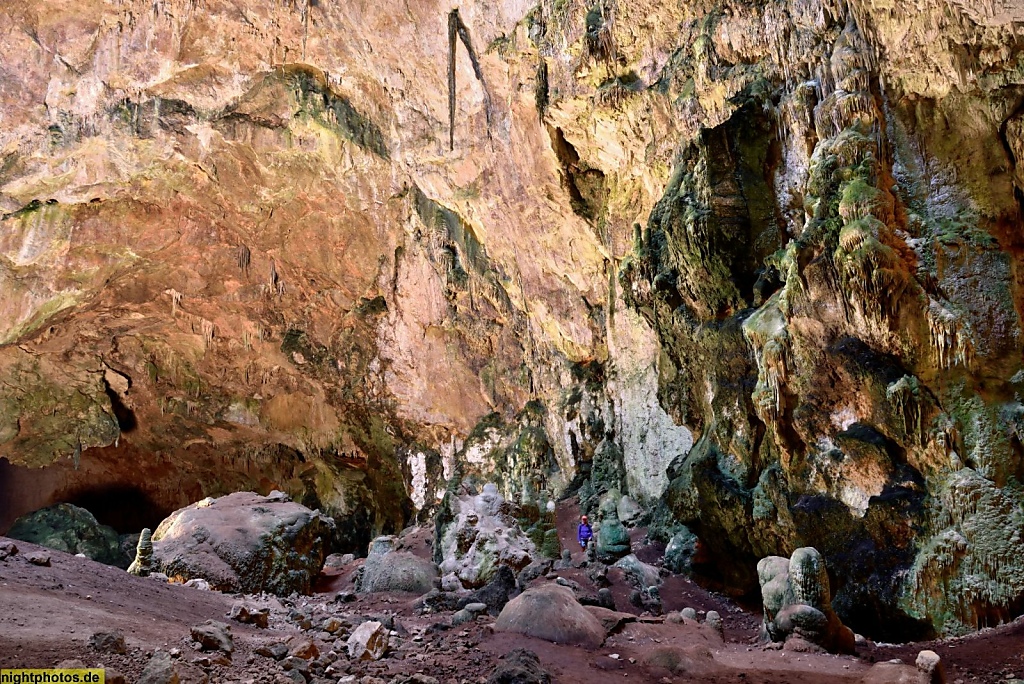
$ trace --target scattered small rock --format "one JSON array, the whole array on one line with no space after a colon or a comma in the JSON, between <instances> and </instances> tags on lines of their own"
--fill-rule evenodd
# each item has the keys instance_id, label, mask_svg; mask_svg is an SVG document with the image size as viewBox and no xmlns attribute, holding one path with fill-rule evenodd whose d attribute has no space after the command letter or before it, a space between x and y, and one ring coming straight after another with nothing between
<instances>
[{"instance_id":1,"label":"scattered small rock","mask_svg":"<svg viewBox=\"0 0 1024 684\"><path fill-rule=\"evenodd\" d=\"M680 612L680 616L685 619L690 620L697 620L697 615L696 610L691 607L685 607Z\"/></svg>"},{"instance_id":2,"label":"scattered small rock","mask_svg":"<svg viewBox=\"0 0 1024 684\"><path fill-rule=\"evenodd\" d=\"M235 602L227 615L228 618L244 624L252 624L260 628L267 628L269 625L269 609L265 608L256 609L243 602Z\"/></svg>"},{"instance_id":3,"label":"scattered small rock","mask_svg":"<svg viewBox=\"0 0 1024 684\"><path fill-rule=\"evenodd\" d=\"M724 623L722 618L717 611L709 611L706 616L705 620L706 624L713 628L720 636L724 634Z\"/></svg>"},{"instance_id":4,"label":"scattered small rock","mask_svg":"<svg viewBox=\"0 0 1024 684\"><path fill-rule=\"evenodd\" d=\"M282 668L287 671L292 670L296 670L304 674L309 672L310 664L308 660L306 659L294 656L288 656L281 661Z\"/></svg>"},{"instance_id":5,"label":"scattered small rock","mask_svg":"<svg viewBox=\"0 0 1024 684\"><path fill-rule=\"evenodd\" d=\"M208 651L214 650L229 654L234 650L232 637L230 633L230 628L227 624L217 621L209 620L203 624L192 627L190 631L192 638L201 645L202 649Z\"/></svg>"},{"instance_id":6,"label":"scattered small rock","mask_svg":"<svg viewBox=\"0 0 1024 684\"><path fill-rule=\"evenodd\" d=\"M296 636L288 640L288 655L308 660L318 658L320 654L319 650L315 643L310 639Z\"/></svg>"},{"instance_id":7,"label":"scattered small rock","mask_svg":"<svg viewBox=\"0 0 1024 684\"><path fill-rule=\"evenodd\" d=\"M550 684L551 680L550 675L541 667L539 659L535 653L526 649L516 649L506 655L498 665L488 680L486 684Z\"/></svg>"},{"instance_id":8,"label":"scattered small rock","mask_svg":"<svg viewBox=\"0 0 1024 684\"><path fill-rule=\"evenodd\" d=\"M207 580L199 578L195 578L189 580L185 582L183 586L197 589L205 591L211 591L211 585Z\"/></svg>"},{"instance_id":9,"label":"scattered small rock","mask_svg":"<svg viewBox=\"0 0 1024 684\"><path fill-rule=\"evenodd\" d=\"M49 554L41 551L35 551L25 554L25 557L28 562L34 565L44 567L49 567L51 564L51 558Z\"/></svg>"},{"instance_id":10,"label":"scattered small rock","mask_svg":"<svg viewBox=\"0 0 1024 684\"><path fill-rule=\"evenodd\" d=\"M938 654L930 650L922 650L918 655L915 664L919 671L927 676L929 684L945 684L946 680L946 676L944 666Z\"/></svg>"},{"instance_id":11,"label":"scattered small rock","mask_svg":"<svg viewBox=\"0 0 1024 684\"><path fill-rule=\"evenodd\" d=\"M348 652L350 657L357 660L378 660L387 652L389 636L388 631L379 621L367 621L357 627L347 641Z\"/></svg>"},{"instance_id":12,"label":"scattered small rock","mask_svg":"<svg viewBox=\"0 0 1024 684\"><path fill-rule=\"evenodd\" d=\"M272 644L265 644L258 647L255 651L256 654L272 658L275 660L281 660L288 655L288 647L282 643L274 643Z\"/></svg>"},{"instance_id":13,"label":"scattered small rock","mask_svg":"<svg viewBox=\"0 0 1024 684\"><path fill-rule=\"evenodd\" d=\"M333 635L348 626L346 622L337 617L332 616L326 619L322 625L323 631Z\"/></svg>"},{"instance_id":14,"label":"scattered small rock","mask_svg":"<svg viewBox=\"0 0 1024 684\"><path fill-rule=\"evenodd\" d=\"M104 632L100 631L93 634L90 639L90 647L98 652L119 654L123 655L127 653L127 648L124 636L120 633L115 631L109 632Z\"/></svg>"},{"instance_id":15,"label":"scattered small rock","mask_svg":"<svg viewBox=\"0 0 1024 684\"><path fill-rule=\"evenodd\" d=\"M334 599L334 603L348 603L355 602L358 597L354 592L348 591L342 591L337 594Z\"/></svg>"},{"instance_id":16,"label":"scattered small rock","mask_svg":"<svg viewBox=\"0 0 1024 684\"><path fill-rule=\"evenodd\" d=\"M138 680L138 684L178 684L180 678L175 669L175 665L169 654L163 651L155 651L144 668Z\"/></svg>"},{"instance_id":17,"label":"scattered small rock","mask_svg":"<svg viewBox=\"0 0 1024 684\"><path fill-rule=\"evenodd\" d=\"M456 612L452 617L452 626L456 626L475 620L476 615L465 608Z\"/></svg>"},{"instance_id":18,"label":"scattered small rock","mask_svg":"<svg viewBox=\"0 0 1024 684\"><path fill-rule=\"evenodd\" d=\"M0 542L0 560L4 560L9 557L18 554L18 547L12 542L8 541Z\"/></svg>"}]
</instances>

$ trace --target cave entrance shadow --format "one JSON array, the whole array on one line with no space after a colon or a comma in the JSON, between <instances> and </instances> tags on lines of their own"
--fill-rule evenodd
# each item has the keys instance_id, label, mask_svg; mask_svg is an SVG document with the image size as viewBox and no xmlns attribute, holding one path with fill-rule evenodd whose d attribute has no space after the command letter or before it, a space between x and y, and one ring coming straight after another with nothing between
<instances>
[{"instance_id":1,"label":"cave entrance shadow","mask_svg":"<svg viewBox=\"0 0 1024 684\"><path fill-rule=\"evenodd\" d=\"M146 527L153 529L172 511L156 504L151 497L144 492L134 487L126 485L110 485L80 489L67 498L66 502L84 508L92 513L101 524L110 525L120 534L135 533Z\"/></svg>"},{"instance_id":2,"label":"cave entrance shadow","mask_svg":"<svg viewBox=\"0 0 1024 684\"><path fill-rule=\"evenodd\" d=\"M135 430L138 426L137 418L132 410L124 404L119 395L108 385L106 385L105 392L109 399L121 433L129 433Z\"/></svg>"}]
</instances>

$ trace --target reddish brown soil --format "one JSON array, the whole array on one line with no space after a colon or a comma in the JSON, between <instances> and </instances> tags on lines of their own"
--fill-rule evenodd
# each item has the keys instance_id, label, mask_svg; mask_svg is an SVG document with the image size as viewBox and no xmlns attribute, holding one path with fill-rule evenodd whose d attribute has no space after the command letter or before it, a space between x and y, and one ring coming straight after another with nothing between
<instances>
[{"instance_id":1,"label":"reddish brown soil","mask_svg":"<svg viewBox=\"0 0 1024 684\"><path fill-rule=\"evenodd\" d=\"M706 626L667 623L657 616L646 616L611 635L604 646L594 651L491 630L493 618L487 617L447 630L451 613L418 614L415 596L395 594L362 595L355 603L332 603L337 591L352 589L353 575L362 562L358 560L347 567L324 572L315 596L295 598L293 606L312 612L315 625L334 613L350 618L395 616L402 639L392 654L377 663L349 663L344 654L338 662L342 673L373 675L390 682L405 674L427 673L445 684L485 681L504 654L520 646L533 650L558 684L598 684L602 682L760 682L765 683L858 682L873 661L897 658L911 664L921 648L932 648L943 657L951 682L995 682L1024 673L1024 620L969 637L935 643L864 647L856 658L765 650L757 641L759 617L681 577L667 576L660 590L666 611L689 606L703 612L717 609L726 623L725 641L718 644L696 671L674 673L642 663L655 648L695 643L706 638ZM223 619L236 597L133 577L115 568L50 550L52 568L29 565L23 554L39 547L16 541L21 553L0 563L0 667L49 667L69 657L120 670L133 682L154 649L181 649L180 662L192 662L203 656L192 651L188 628L209 619ZM275 661L253 653L258 646L303 633L287 616L288 605L272 613L270 630L231 623L237 649L228 665L193 664L185 681L238 682L280 682L281 671ZM127 655L99 654L89 648L88 639L97 630L123 631L130 649ZM608 572L618 610L635 614L640 611L629 603L630 589L618 569ZM558 511L558 528L567 548L574 548L576 514L569 506ZM420 555L429 554L429 530L418 530L402 538L403 547ZM571 568L556 573L579 583L587 591L596 591L583 569ZM634 549L646 559L659 551L644 546L642 532L637 534ZM316 628L304 634L318 640L321 635ZM331 650L332 643L321 641L321 653ZM343 640L332 645L343 654ZM321 680L336 682L340 674Z\"/></svg>"}]
</instances>

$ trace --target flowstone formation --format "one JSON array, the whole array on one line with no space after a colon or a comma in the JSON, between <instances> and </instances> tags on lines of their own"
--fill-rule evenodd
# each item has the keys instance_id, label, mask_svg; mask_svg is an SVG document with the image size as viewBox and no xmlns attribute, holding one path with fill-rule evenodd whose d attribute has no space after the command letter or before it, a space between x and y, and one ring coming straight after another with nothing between
<instances>
[{"instance_id":1,"label":"flowstone formation","mask_svg":"<svg viewBox=\"0 0 1024 684\"><path fill-rule=\"evenodd\" d=\"M501 567L507 567L514 575L530 564L539 553L534 543L524 532L513 514L514 508L505 501L493 483L488 483L479 494L459 497L451 493L445 497L437 516L433 553L442 577L441 584L445 591L480 588L493 578Z\"/></svg>"},{"instance_id":2,"label":"flowstone formation","mask_svg":"<svg viewBox=\"0 0 1024 684\"><path fill-rule=\"evenodd\" d=\"M675 52L659 82L698 126L680 149L665 193L633 238L633 248L619 272L625 299L657 329L665 363L659 375L659 399L672 416L699 435L694 448L671 463L665 504L670 517L689 526L712 558L710 572L735 590L752 590L755 559L813 544L837 577L834 607L846 623L885 639L960 632L1016 616L1023 596L1008 541L1021 535L1021 449L1017 432L1021 351L1018 280L1021 178L1014 146L1002 131L1015 130L1021 89L1021 12L994 4L982 12L959 7L947 15L937 2L908 9L882 9L878 2L773 2L756 8L734 2L693 17L686 34L692 47ZM964 54L942 47L945 42L967 46ZM976 528L982 517L992 521L990 531Z\"/></svg>"},{"instance_id":3,"label":"flowstone formation","mask_svg":"<svg viewBox=\"0 0 1024 684\"><path fill-rule=\"evenodd\" d=\"M759 562L757 568L764 608L763 635L772 642L787 642L787 646L793 648L787 641L792 637L803 641L805 645L815 646L836 653L855 653L855 638L853 632L843 624L832 609L829 581L824 560L815 548L806 547L795 550L789 559L776 556L766 557Z\"/></svg>"}]
</instances>

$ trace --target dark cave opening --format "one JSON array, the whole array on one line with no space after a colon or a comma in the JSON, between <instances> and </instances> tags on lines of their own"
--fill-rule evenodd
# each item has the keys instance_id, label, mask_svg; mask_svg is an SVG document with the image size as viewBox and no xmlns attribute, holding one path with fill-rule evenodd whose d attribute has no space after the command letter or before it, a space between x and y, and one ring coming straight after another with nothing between
<instances>
[{"instance_id":1,"label":"dark cave opening","mask_svg":"<svg viewBox=\"0 0 1024 684\"><path fill-rule=\"evenodd\" d=\"M114 484L85 488L75 491L62 501L81 507L92 513L99 523L112 527L120 534L135 533L146 527L153 529L173 511L157 504L148 494L133 486L122 484Z\"/></svg>"},{"instance_id":2,"label":"dark cave opening","mask_svg":"<svg viewBox=\"0 0 1024 684\"><path fill-rule=\"evenodd\" d=\"M113 390L109 384L105 383L105 392L109 399L121 433L129 433L135 430L138 426L138 422L134 413L130 408L126 406L117 392Z\"/></svg>"}]
</instances>

